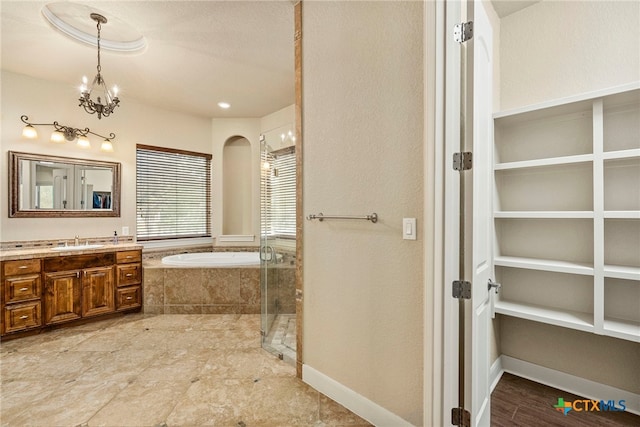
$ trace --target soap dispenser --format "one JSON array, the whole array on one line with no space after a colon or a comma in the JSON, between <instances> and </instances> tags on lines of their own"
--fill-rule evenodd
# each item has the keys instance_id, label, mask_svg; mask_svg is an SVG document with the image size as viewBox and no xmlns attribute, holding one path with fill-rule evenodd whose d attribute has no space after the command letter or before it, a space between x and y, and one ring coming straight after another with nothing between
<instances>
[{"instance_id":1,"label":"soap dispenser","mask_svg":"<svg viewBox=\"0 0 640 427\"><path fill-rule=\"evenodd\" d=\"M114 231L113 242L114 245L118 244L118 236L116 231Z\"/></svg>"}]
</instances>

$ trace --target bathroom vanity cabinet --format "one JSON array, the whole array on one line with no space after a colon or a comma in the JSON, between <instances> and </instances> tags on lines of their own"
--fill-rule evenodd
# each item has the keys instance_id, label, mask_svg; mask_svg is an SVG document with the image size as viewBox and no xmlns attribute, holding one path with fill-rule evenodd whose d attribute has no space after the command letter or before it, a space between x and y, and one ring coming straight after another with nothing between
<instances>
[{"instance_id":1,"label":"bathroom vanity cabinet","mask_svg":"<svg viewBox=\"0 0 640 427\"><path fill-rule=\"evenodd\" d=\"M142 302L142 269L140 249L126 250L118 250L112 247L90 253L72 254L58 254L49 257L47 253L28 259L2 261L2 303L1 332L3 336L85 319L97 318L110 313L141 310Z\"/></svg>"},{"instance_id":2,"label":"bathroom vanity cabinet","mask_svg":"<svg viewBox=\"0 0 640 427\"><path fill-rule=\"evenodd\" d=\"M8 261L2 263L2 291L1 295L2 301L2 334L28 330L40 327L42 319L41 315L42 311L41 298L42 289L41 282L41 263L39 259Z\"/></svg>"},{"instance_id":3,"label":"bathroom vanity cabinet","mask_svg":"<svg viewBox=\"0 0 640 427\"><path fill-rule=\"evenodd\" d=\"M494 218L496 245L494 262L497 278L503 286L494 307L497 313L608 336L640 342L640 90L636 86L566 101L497 114L494 118L495 162Z\"/></svg>"},{"instance_id":4,"label":"bathroom vanity cabinet","mask_svg":"<svg viewBox=\"0 0 640 427\"><path fill-rule=\"evenodd\" d=\"M135 250L133 251L124 251L116 253L117 263L117 278L116 301L116 310L121 311L142 307L142 266L141 251Z\"/></svg>"},{"instance_id":5,"label":"bathroom vanity cabinet","mask_svg":"<svg viewBox=\"0 0 640 427\"><path fill-rule=\"evenodd\" d=\"M45 325L52 324L109 313L115 311L114 282L114 274L115 254L111 253L68 256L45 259L43 260L44 268L44 321Z\"/></svg>"}]
</instances>

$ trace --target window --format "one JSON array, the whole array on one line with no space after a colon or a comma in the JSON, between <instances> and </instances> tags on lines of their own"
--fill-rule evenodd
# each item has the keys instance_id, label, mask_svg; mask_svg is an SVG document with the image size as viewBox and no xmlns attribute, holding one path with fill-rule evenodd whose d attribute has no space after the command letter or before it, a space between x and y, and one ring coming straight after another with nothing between
<instances>
[{"instance_id":1,"label":"window","mask_svg":"<svg viewBox=\"0 0 640 427\"><path fill-rule=\"evenodd\" d=\"M211 155L143 145L137 145L136 153L137 241L144 241L181 238L211 237Z\"/></svg>"},{"instance_id":2,"label":"window","mask_svg":"<svg viewBox=\"0 0 640 427\"><path fill-rule=\"evenodd\" d=\"M296 234L296 159L294 146L267 154L263 152L261 161L264 166L269 165L269 170L264 169L261 195L261 205L263 233L273 237L288 238L295 238Z\"/></svg>"}]
</instances>

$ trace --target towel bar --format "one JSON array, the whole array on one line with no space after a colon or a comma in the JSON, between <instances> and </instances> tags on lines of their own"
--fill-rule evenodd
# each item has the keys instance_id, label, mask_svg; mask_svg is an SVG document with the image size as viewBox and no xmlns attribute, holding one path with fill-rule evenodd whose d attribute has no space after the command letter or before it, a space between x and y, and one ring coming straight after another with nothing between
<instances>
[{"instance_id":1,"label":"towel bar","mask_svg":"<svg viewBox=\"0 0 640 427\"><path fill-rule=\"evenodd\" d=\"M359 216L333 215L324 215L322 212L317 214L311 214L307 216L307 220L312 220L317 219L322 222L325 219L356 219L361 220L359 219L371 221L372 223L376 223L378 220L378 216L375 212L369 215Z\"/></svg>"}]
</instances>

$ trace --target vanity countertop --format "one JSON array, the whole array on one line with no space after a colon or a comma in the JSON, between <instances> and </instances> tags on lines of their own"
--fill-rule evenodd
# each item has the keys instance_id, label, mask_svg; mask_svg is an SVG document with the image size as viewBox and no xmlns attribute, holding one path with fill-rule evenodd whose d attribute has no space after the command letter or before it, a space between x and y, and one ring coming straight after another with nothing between
<instances>
[{"instance_id":1,"label":"vanity countertop","mask_svg":"<svg viewBox=\"0 0 640 427\"><path fill-rule=\"evenodd\" d=\"M54 246L8 249L4 249L0 250L0 261L18 260L36 258L46 258L64 256L111 252L115 252L133 250L139 250L144 249L142 245L135 243L128 243L110 244L90 245L86 249L83 245L60 248Z\"/></svg>"}]
</instances>

